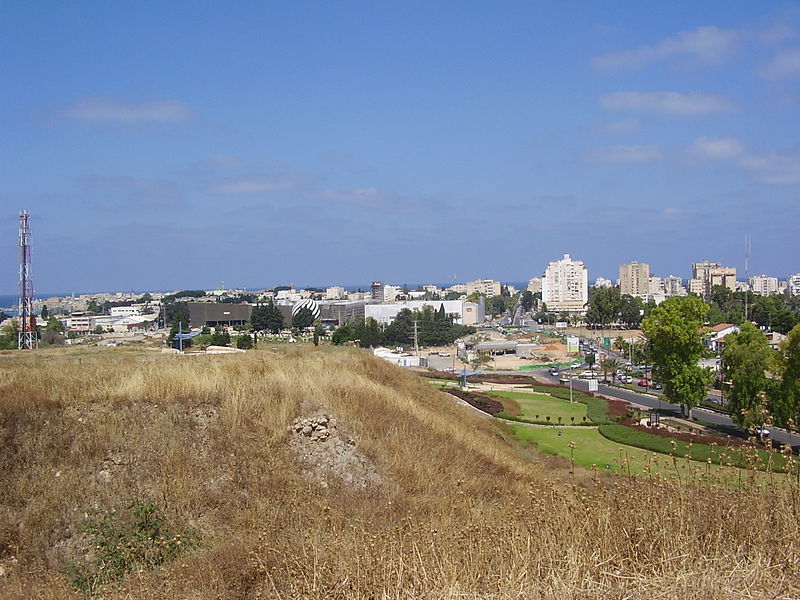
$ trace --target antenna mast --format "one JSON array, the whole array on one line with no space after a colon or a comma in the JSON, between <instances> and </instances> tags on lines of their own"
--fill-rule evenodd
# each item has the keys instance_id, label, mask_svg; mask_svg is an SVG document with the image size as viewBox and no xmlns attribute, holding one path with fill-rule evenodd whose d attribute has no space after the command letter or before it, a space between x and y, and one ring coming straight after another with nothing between
<instances>
[{"instance_id":1,"label":"antenna mast","mask_svg":"<svg viewBox=\"0 0 800 600\"><path fill-rule=\"evenodd\" d=\"M745 321L749 320L748 319L749 299L750 294L749 283L749 273L750 243L750 234L745 234L745 306Z\"/></svg>"},{"instance_id":2,"label":"antenna mast","mask_svg":"<svg viewBox=\"0 0 800 600\"><path fill-rule=\"evenodd\" d=\"M38 347L38 337L36 329L36 318L33 311L34 291L31 275L31 259L29 211L20 211L19 222L20 271L19 278L19 303L18 314L19 318L18 349L33 349Z\"/></svg>"}]
</instances>

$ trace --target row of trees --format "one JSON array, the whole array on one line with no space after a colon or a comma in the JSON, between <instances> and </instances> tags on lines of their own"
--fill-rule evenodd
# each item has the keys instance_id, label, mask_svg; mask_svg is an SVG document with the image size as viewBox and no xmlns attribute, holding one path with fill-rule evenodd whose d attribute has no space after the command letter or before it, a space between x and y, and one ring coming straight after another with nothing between
<instances>
[{"instance_id":1,"label":"row of trees","mask_svg":"<svg viewBox=\"0 0 800 600\"><path fill-rule=\"evenodd\" d=\"M794 327L778 349L771 348L763 330L746 320L740 327L740 331L726 336L724 349L721 356L723 392L726 396L732 419L740 426L748 427L759 426L770 421L780 426L789 427L796 426L800 413L800 324ZM647 353L652 361L654 378L663 383L665 396L669 401L681 405L684 414L689 414L692 408L705 399L706 394L714 379L713 369L700 366L700 359L707 354L703 341L703 331L711 306L696 296L670 298L651 310L641 324L646 343Z\"/></svg>"},{"instance_id":2,"label":"row of trees","mask_svg":"<svg viewBox=\"0 0 800 600\"><path fill-rule=\"evenodd\" d=\"M739 325L747 320L755 322L759 326L785 334L792 330L796 325L800 324L800 296L794 296L790 294L784 294L768 296L757 295L752 292L733 292L729 288L717 285L712 288L708 298L710 309L708 315L708 322L713 325L725 322Z\"/></svg>"},{"instance_id":3,"label":"row of trees","mask_svg":"<svg viewBox=\"0 0 800 600\"><path fill-rule=\"evenodd\" d=\"M648 314L655 306L654 302L646 303L639 297L621 294L619 289L615 287L607 288L591 288L586 315L586 322L592 325L607 326L613 323L621 323L634 328L639 326L644 315Z\"/></svg>"},{"instance_id":4,"label":"row of trees","mask_svg":"<svg viewBox=\"0 0 800 600\"><path fill-rule=\"evenodd\" d=\"M475 332L475 328L454 324L452 315L445 313L443 305L438 311L426 305L421 311L415 313L408 309L402 309L397 315L392 323L384 327L372 318L368 318L364 321L356 320L341 326L334 331L331 338L334 344L341 344L349 342L356 342L362 347L369 347L381 345L393 345L406 346L414 343L414 328L416 322L418 342L423 346L438 346L451 344L458 338Z\"/></svg>"}]
</instances>

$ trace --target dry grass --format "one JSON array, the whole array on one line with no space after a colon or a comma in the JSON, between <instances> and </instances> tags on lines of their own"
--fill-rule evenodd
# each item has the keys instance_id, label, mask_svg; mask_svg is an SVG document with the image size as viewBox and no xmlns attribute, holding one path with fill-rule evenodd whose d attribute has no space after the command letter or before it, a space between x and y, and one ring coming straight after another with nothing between
<instances>
[{"instance_id":1,"label":"dry grass","mask_svg":"<svg viewBox=\"0 0 800 600\"><path fill-rule=\"evenodd\" d=\"M191 358L102 351L0 354L0 563L10 572L0 580L2 598L66 598L74 595L59 570L68 559L82 556L81 530L90 517L141 500L156 503L175 527L197 531L200 548L155 571L137 573L101 591L108 598L727 598L800 596L800 499L796 487L768 493L690 487L667 481L575 475L511 446L502 430L416 377L357 350L299 348L294 351ZM288 426L295 418L322 410L334 414L381 476L382 484L362 489L340 483L324 488L307 476L287 446Z\"/></svg>"}]
</instances>

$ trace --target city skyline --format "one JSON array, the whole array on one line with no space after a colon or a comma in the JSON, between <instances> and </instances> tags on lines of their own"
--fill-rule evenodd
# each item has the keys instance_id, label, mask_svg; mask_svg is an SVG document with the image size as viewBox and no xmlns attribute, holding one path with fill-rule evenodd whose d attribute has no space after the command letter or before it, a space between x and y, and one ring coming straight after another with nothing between
<instances>
[{"instance_id":1,"label":"city skyline","mask_svg":"<svg viewBox=\"0 0 800 600\"><path fill-rule=\"evenodd\" d=\"M665 5L654 11L635 3L575 7L513 3L496 6L457 3L339 4L335 6L238 2L224 6L179 2L146 7L138 4L16 5L5 8L0 45L7 92L0 99L3 213L0 217L0 292L18 288L17 211L31 211L33 284L46 292L136 289L255 287L282 283L368 285L371 280L445 283L491 277L510 282L540 276L549 262L567 253L584 262L591 276L616 280L620 264L634 260L651 265L652 273L689 278L690 264L707 258L732 267L744 278L744 235L752 237L749 273L784 277L799 271L796 197L800 181L800 8L782 3L709 2L699 6Z\"/></svg>"}]
</instances>

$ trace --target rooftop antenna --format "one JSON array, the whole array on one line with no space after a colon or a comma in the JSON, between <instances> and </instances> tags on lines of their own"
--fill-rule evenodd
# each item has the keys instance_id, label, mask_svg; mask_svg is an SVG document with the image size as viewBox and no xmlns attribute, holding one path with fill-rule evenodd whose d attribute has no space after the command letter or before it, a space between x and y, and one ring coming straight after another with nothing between
<instances>
[{"instance_id":1,"label":"rooftop antenna","mask_svg":"<svg viewBox=\"0 0 800 600\"><path fill-rule=\"evenodd\" d=\"M19 318L18 349L33 349L38 347L38 338L36 328L36 318L33 312L34 290L31 275L31 258L29 212L24 210L19 213L19 236L20 258L19 287L19 303L18 314Z\"/></svg>"},{"instance_id":2,"label":"rooftop antenna","mask_svg":"<svg viewBox=\"0 0 800 600\"><path fill-rule=\"evenodd\" d=\"M745 282L746 286L745 291L745 321L748 321L749 301L750 292L749 287L749 261L751 249L750 238L750 234L745 234L745 246L744 250L745 262Z\"/></svg>"}]
</instances>

